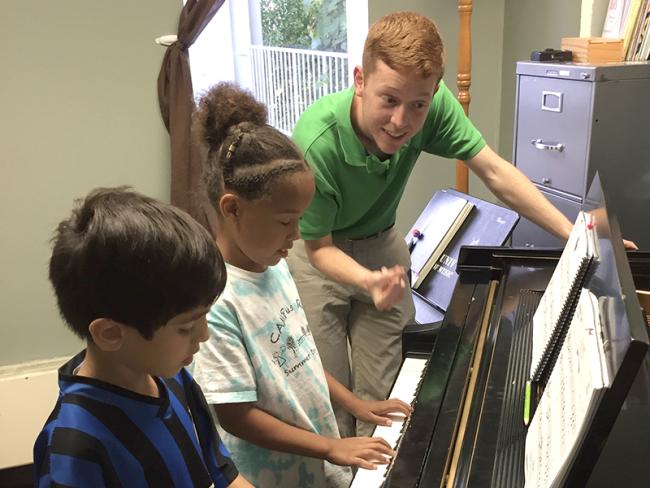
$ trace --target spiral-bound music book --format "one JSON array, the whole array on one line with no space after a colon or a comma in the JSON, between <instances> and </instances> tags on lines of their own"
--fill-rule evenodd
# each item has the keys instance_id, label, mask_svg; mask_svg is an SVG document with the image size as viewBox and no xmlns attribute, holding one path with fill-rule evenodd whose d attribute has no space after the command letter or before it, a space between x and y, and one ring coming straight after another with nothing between
<instances>
[{"instance_id":1,"label":"spiral-bound music book","mask_svg":"<svg viewBox=\"0 0 650 488\"><path fill-rule=\"evenodd\" d=\"M550 374L547 384L527 433L525 453L525 471L526 487L540 488L560 485L585 440L596 411L605 391L612 384L606 362L599 302L597 297L585 288L578 292L578 304L558 353L556 365Z\"/></svg>"},{"instance_id":2,"label":"spiral-bound music book","mask_svg":"<svg viewBox=\"0 0 650 488\"><path fill-rule=\"evenodd\" d=\"M576 307L582 286L592 263L598 259L598 251L596 233L593 226L592 215L580 211L577 217L571 233L553 274L533 317L533 334L530 376L534 383L543 387L546 383L556 361Z\"/></svg>"}]
</instances>

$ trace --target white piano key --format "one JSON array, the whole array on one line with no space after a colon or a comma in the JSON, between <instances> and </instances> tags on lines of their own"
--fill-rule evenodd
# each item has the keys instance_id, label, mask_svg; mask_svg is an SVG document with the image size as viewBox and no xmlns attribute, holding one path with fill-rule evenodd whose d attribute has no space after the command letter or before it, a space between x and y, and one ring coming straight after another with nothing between
<instances>
[{"instance_id":1,"label":"white piano key","mask_svg":"<svg viewBox=\"0 0 650 488\"><path fill-rule=\"evenodd\" d=\"M394 385L390 393L389 398L398 398L408 403L412 403L417 395L417 391L427 360L418 358L406 358L401 367ZM378 465L376 470L370 470L359 468L350 487L351 488L367 488L380 487L384 480L388 465ZM402 428L407 419L401 415L394 415L391 426L377 426L372 435L375 437L381 437L385 439L393 449L396 449L398 441L402 433Z\"/></svg>"}]
</instances>

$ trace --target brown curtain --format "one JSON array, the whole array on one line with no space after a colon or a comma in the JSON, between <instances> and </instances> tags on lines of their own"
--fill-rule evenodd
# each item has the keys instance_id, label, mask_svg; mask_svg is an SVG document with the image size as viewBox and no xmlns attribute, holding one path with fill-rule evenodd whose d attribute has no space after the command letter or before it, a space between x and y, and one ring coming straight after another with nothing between
<instances>
[{"instance_id":1,"label":"brown curtain","mask_svg":"<svg viewBox=\"0 0 650 488\"><path fill-rule=\"evenodd\" d=\"M201 177L201 158L199 148L192 144L191 131L191 118L195 107L189 61L189 49L226 0L188 0L181 12L178 26L177 41L168 47L164 57L158 79L158 89L159 103L163 120L170 135L171 153L171 203L187 211L214 234L215 230L215 214L204 190Z\"/></svg>"}]
</instances>

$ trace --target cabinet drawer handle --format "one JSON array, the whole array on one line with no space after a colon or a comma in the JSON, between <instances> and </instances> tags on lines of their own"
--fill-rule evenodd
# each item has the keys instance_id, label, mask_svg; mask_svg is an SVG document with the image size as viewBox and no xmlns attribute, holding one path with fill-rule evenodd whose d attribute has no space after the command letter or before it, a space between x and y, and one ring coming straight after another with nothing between
<instances>
[{"instance_id":1,"label":"cabinet drawer handle","mask_svg":"<svg viewBox=\"0 0 650 488\"><path fill-rule=\"evenodd\" d=\"M540 139L535 139L530 142L535 148L541 150L545 150L561 152L563 151L565 146L561 143L553 144L549 144L545 143Z\"/></svg>"}]
</instances>

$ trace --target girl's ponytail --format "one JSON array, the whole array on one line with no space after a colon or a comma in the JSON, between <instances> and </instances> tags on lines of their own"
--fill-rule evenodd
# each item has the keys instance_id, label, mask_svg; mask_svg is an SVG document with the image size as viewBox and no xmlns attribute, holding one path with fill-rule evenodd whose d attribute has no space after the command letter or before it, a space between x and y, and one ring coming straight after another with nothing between
<instances>
[{"instance_id":1,"label":"girl's ponytail","mask_svg":"<svg viewBox=\"0 0 650 488\"><path fill-rule=\"evenodd\" d=\"M271 182L284 175L309 169L300 151L286 135L267 124L267 111L265 106L254 98L252 94L231 83L225 82L213 86L201 99L194 117L194 131L199 143L207 150L204 169L204 178L208 194L213 205L218 209L218 201L225 191L233 191L245 198L256 199L268 193Z\"/></svg>"}]
</instances>

